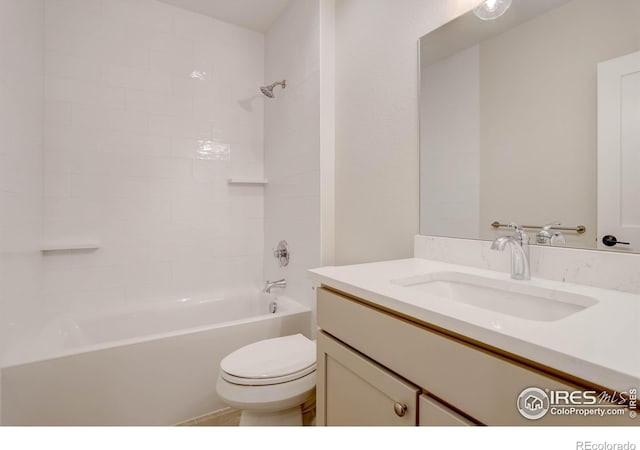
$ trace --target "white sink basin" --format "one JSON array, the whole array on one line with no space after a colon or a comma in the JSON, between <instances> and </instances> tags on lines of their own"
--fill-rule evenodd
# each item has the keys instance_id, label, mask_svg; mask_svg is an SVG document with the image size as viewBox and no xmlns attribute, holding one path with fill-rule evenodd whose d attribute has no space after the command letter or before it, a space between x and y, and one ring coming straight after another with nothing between
<instances>
[{"instance_id":1,"label":"white sink basin","mask_svg":"<svg viewBox=\"0 0 640 450\"><path fill-rule=\"evenodd\" d=\"M547 322L560 320L579 312L598 303L596 299L581 295L534 286L524 282L499 280L457 272L440 272L393 280L392 283L423 292L428 295L508 315L530 320Z\"/></svg>"}]
</instances>

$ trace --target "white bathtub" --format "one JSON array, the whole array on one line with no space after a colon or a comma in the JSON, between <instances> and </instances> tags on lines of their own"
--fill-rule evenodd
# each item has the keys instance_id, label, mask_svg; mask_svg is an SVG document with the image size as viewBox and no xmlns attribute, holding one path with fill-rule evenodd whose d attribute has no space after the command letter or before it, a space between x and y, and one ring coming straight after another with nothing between
<instances>
[{"instance_id":1,"label":"white bathtub","mask_svg":"<svg viewBox=\"0 0 640 450\"><path fill-rule=\"evenodd\" d=\"M311 325L311 313L309 309L285 297L276 298L278 308L275 314L269 313L269 304L274 298L259 294L205 301L181 301L146 309L113 312L107 315L60 316L46 324L39 335L12 353L2 369L2 425L171 425L226 407L214 391L220 360L231 351L261 339L299 333L309 336Z\"/></svg>"}]
</instances>

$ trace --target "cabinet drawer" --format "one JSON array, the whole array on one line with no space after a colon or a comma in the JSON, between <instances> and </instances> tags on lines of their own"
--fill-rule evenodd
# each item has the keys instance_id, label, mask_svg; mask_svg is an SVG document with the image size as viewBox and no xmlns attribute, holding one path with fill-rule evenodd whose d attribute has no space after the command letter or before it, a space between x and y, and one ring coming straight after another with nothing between
<instances>
[{"instance_id":1,"label":"cabinet drawer","mask_svg":"<svg viewBox=\"0 0 640 450\"><path fill-rule=\"evenodd\" d=\"M638 420L630 420L628 415L602 418L594 416L585 417L572 415L561 416L548 414L537 420L530 420L523 417L516 408L517 399L524 389L530 387L553 390L574 390L579 388L564 381L492 353L366 305L322 288L318 292L318 324L323 330L401 376L414 383L435 397L442 399L478 422L490 425L517 425L521 426L540 425L638 425Z\"/></svg>"},{"instance_id":2,"label":"cabinet drawer","mask_svg":"<svg viewBox=\"0 0 640 450\"><path fill-rule=\"evenodd\" d=\"M425 395L422 395L419 400L419 426L474 426L474 423L441 403Z\"/></svg>"},{"instance_id":3,"label":"cabinet drawer","mask_svg":"<svg viewBox=\"0 0 640 450\"><path fill-rule=\"evenodd\" d=\"M417 401L419 389L385 369L321 332L318 334L317 345L318 350L317 419L318 425L339 426L417 426Z\"/></svg>"}]
</instances>

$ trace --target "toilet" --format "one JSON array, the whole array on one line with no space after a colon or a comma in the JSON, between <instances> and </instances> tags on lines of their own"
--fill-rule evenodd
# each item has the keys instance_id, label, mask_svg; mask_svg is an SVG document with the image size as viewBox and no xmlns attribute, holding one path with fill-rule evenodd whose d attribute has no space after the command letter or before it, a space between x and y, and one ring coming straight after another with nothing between
<instances>
[{"instance_id":1,"label":"toilet","mask_svg":"<svg viewBox=\"0 0 640 450\"><path fill-rule=\"evenodd\" d=\"M309 410L315 403L316 367L316 343L301 334L264 340L243 347L226 356L221 362L216 388L218 394L229 406L242 410L240 422L240 426L301 426L303 419L303 411Z\"/></svg>"}]
</instances>

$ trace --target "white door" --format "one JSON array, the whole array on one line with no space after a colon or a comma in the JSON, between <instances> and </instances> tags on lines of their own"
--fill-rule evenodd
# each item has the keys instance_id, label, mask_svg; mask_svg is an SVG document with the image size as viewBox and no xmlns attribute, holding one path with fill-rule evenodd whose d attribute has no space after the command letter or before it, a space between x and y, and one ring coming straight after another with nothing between
<instances>
[{"instance_id":1,"label":"white door","mask_svg":"<svg viewBox=\"0 0 640 450\"><path fill-rule=\"evenodd\" d=\"M598 248L613 248L617 250L640 251L640 51L598 64L598 196L597 200L598 220ZM610 245L617 240L619 244L607 247L603 242L604 238ZM607 235L615 237L606 239Z\"/></svg>"}]
</instances>

